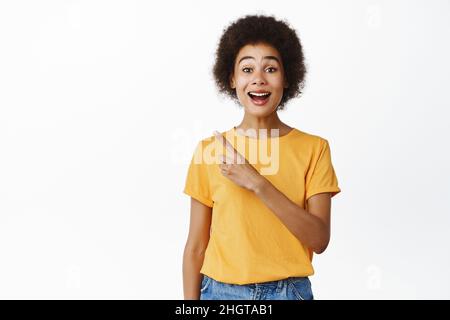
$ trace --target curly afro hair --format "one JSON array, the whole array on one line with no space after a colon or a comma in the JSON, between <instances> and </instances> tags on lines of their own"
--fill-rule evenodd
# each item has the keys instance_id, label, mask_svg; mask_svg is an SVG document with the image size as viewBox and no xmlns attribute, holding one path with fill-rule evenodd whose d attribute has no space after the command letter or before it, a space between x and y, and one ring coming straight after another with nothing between
<instances>
[{"instance_id":1,"label":"curly afro hair","mask_svg":"<svg viewBox=\"0 0 450 320\"><path fill-rule=\"evenodd\" d=\"M283 95L277 110L282 110L284 106L289 100L302 94L306 72L304 57L301 44L295 30L289 27L288 22L277 20L272 16L260 15L247 15L230 24L225 30L220 39L216 53L215 63L213 67L213 76L219 92L231 98L235 102L240 104L235 90L230 87L229 81L234 69L235 60L240 49L248 44L266 43L277 49L281 56L286 77L289 87L284 89Z\"/></svg>"}]
</instances>

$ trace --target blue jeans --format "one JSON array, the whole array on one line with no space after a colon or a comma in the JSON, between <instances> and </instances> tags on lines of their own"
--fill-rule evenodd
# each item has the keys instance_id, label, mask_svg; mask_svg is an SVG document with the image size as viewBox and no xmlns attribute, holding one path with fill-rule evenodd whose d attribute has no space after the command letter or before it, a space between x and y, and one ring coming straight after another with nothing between
<instances>
[{"instance_id":1,"label":"blue jeans","mask_svg":"<svg viewBox=\"0 0 450 320\"><path fill-rule=\"evenodd\" d=\"M230 284L217 281L205 275L203 275L200 292L200 300L312 300L314 299L309 278L307 277L290 277L285 279L274 281L250 284L239 285L235 284Z\"/></svg>"}]
</instances>

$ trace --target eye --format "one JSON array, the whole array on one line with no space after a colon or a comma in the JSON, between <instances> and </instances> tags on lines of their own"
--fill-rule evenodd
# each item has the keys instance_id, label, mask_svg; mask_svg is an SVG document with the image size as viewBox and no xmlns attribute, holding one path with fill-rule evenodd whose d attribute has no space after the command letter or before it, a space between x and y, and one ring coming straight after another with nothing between
<instances>
[{"instance_id":1,"label":"eye","mask_svg":"<svg viewBox=\"0 0 450 320\"><path fill-rule=\"evenodd\" d=\"M249 67L245 67L241 70L245 73L249 73L250 72L245 70L251 70L253 69ZM276 70L278 69L274 67L270 67L265 70L274 70L269 72L271 73L278 71Z\"/></svg>"}]
</instances>

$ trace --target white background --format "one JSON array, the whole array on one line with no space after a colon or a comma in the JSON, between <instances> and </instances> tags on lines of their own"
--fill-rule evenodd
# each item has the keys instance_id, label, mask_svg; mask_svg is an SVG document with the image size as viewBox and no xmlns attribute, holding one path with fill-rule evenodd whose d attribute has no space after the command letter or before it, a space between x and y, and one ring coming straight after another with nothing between
<instances>
[{"instance_id":1,"label":"white background","mask_svg":"<svg viewBox=\"0 0 450 320\"><path fill-rule=\"evenodd\" d=\"M316 299L450 299L449 214L449 129L450 37L450 2L445 0L421 1L227 1L0 1L0 298L77 299L182 299L182 255L189 223L189 197L182 193L189 162L196 143L216 130L224 131L240 123L244 111L216 93L211 73L215 49L224 27L246 13L272 14L289 22L296 29L304 47L309 72L304 96L291 101L279 116L285 123L329 140L334 165L342 192L332 200L332 240L327 250L313 259L316 273L311 279Z\"/></svg>"}]
</instances>

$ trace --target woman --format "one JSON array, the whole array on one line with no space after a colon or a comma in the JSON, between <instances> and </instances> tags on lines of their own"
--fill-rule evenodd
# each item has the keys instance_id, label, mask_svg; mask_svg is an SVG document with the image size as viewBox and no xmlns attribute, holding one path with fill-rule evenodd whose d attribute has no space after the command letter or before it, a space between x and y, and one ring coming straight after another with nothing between
<instances>
[{"instance_id":1,"label":"woman","mask_svg":"<svg viewBox=\"0 0 450 320\"><path fill-rule=\"evenodd\" d=\"M277 113L291 99L301 94L306 73L301 44L295 32L287 24L271 16L244 16L232 24L224 31L217 50L214 71L215 80L220 92L226 94L244 108L244 116L240 124L221 134L217 132L212 136L199 142L189 167L184 193L191 196L191 212L189 232L183 259L184 299L264 299L307 300L314 299L309 278L314 272L311 262L313 253L322 253L327 247L330 237L331 198L341 191L331 161L330 147L327 140L289 126L280 120Z\"/></svg>"}]
</instances>

